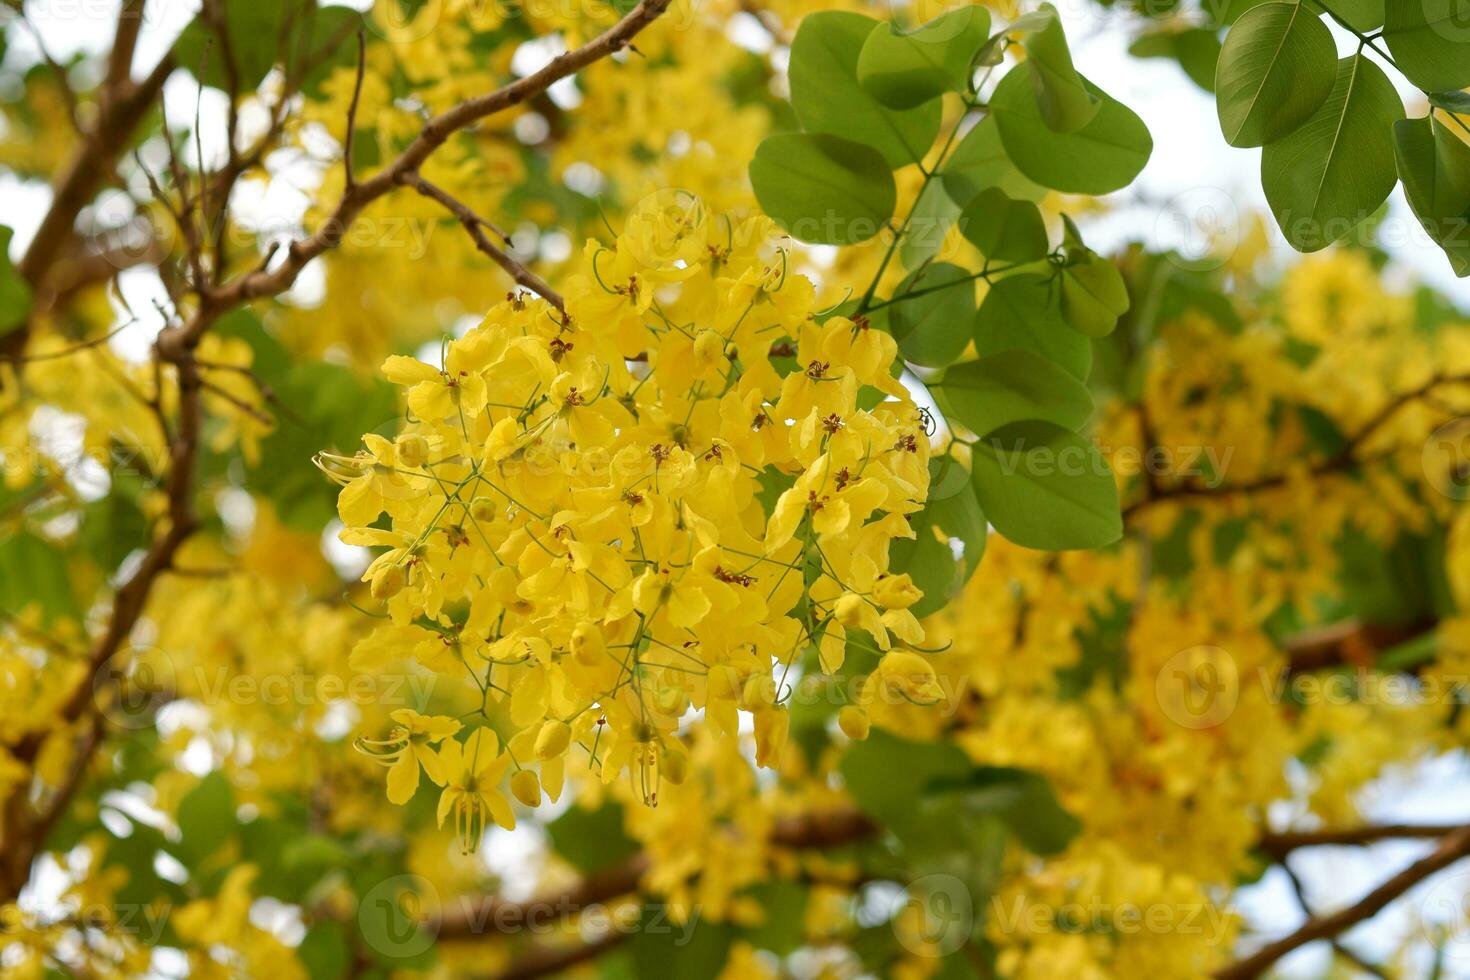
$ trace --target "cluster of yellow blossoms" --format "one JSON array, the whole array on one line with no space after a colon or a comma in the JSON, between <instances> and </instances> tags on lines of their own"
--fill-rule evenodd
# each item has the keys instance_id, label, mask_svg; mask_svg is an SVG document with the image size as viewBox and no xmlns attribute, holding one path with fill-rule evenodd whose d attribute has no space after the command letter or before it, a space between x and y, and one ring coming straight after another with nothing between
<instances>
[{"instance_id":1,"label":"cluster of yellow blossoms","mask_svg":"<svg viewBox=\"0 0 1470 980\"><path fill-rule=\"evenodd\" d=\"M626 771L643 801L656 804L660 781L682 782L689 768L679 725L698 716L716 733L737 739L742 709L753 716L758 765L774 765L785 742L792 682L806 669L836 670L850 643L887 653L865 697L927 698L934 674L925 660L898 647L923 640L911 607L920 596L906 575L888 574L889 542L913 533L906 516L920 508L927 494L929 441L921 413L894 376L895 341L860 318L821 317L810 282L794 274L768 219L710 218L697 198L658 192L636 207L613 247L589 242L583 275L572 278L565 312L515 293L444 351L442 369L402 355L386 360L385 376L407 389L408 422L394 440L371 434L356 457L322 455L320 465L339 482L344 542L382 548L364 575L387 614L353 654L359 670L383 670L409 650L421 666L475 685L481 696L469 722L402 711L389 738L360 743L390 765L389 798L404 803L425 776L441 787L440 821L453 814L464 847L473 848L488 819L508 828L515 820L499 784L529 805L560 794L567 761L589 765L608 783ZM844 725L860 736L867 721L854 705Z\"/></svg>"}]
</instances>

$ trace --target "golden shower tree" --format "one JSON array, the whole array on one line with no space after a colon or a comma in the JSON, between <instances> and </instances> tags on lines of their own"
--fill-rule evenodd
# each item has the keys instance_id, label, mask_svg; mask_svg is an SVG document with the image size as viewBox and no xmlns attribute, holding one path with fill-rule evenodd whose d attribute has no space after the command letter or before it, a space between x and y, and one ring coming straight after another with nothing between
<instances>
[{"instance_id":1,"label":"golden shower tree","mask_svg":"<svg viewBox=\"0 0 1470 980\"><path fill-rule=\"evenodd\" d=\"M1312 256L1284 267L1258 222L1207 256L1088 247L1088 217L1139 177L1155 139L1134 112L1076 70L1060 13L1049 5L879 8L677 0L551 4L383 0L367 10L295 0L206 1L198 12L129 0L109 6L6 3L0 155L23 243L0 258L0 971L18 976L542 976L575 969L613 976L1258 977L1298 948L1324 944L1345 974L1424 976L1455 956L1457 917L1415 897L1427 887L1461 907L1470 824L1375 823L1364 812L1384 774L1460 750L1470 639L1470 525L1465 517L1470 327L1445 297L1387 286L1374 229L1400 180L1416 220L1462 274L1470 189L1466 3L1274 2L1145 10L1135 55L1171 57L1216 95L1227 141L1264 148L1262 180L1279 233ZM1350 903L1320 909L1292 866L1304 849L1422 839L1423 853ZM1267 873L1298 885L1300 916L1247 921L1239 896ZM1414 927L1367 952L1348 933L1395 902ZM1382 72L1387 66L1424 94L1406 106ZM67 28L105 41L55 52ZM1357 52L1338 62L1330 21Z\"/></svg>"}]
</instances>

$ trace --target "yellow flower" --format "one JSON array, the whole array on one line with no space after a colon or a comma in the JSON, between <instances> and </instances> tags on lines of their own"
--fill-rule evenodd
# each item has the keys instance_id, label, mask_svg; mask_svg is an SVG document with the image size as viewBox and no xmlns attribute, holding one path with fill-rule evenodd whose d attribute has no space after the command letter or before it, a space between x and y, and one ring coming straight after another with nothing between
<instances>
[{"instance_id":1,"label":"yellow flower","mask_svg":"<svg viewBox=\"0 0 1470 980\"><path fill-rule=\"evenodd\" d=\"M435 784L444 785L446 775L439 756L431 746L457 733L461 727L460 722L444 716L424 716L411 709L397 709L390 716L397 723L386 740L357 739L357 747L388 767L387 794L391 803L403 804L413 797L420 783L420 766Z\"/></svg>"},{"instance_id":2,"label":"yellow flower","mask_svg":"<svg viewBox=\"0 0 1470 980\"><path fill-rule=\"evenodd\" d=\"M437 816L440 827L452 810L455 817L455 835L463 853L474 853L483 836L488 818L506 830L514 829L516 821L511 805L497 787L511 761L509 755L501 754L498 737L489 728L480 728L473 732L463 745L453 738L445 742L438 752L446 782L439 801Z\"/></svg>"}]
</instances>

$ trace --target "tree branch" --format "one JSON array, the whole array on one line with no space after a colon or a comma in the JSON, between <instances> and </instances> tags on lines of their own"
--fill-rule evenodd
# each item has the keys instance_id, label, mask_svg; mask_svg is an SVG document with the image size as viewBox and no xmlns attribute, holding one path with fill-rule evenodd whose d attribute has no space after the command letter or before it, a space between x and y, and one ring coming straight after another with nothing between
<instances>
[{"instance_id":1,"label":"tree branch","mask_svg":"<svg viewBox=\"0 0 1470 980\"><path fill-rule=\"evenodd\" d=\"M489 240L483 230L488 227L495 231L494 225L442 189L425 179L415 171L403 175L402 182L411 186L421 194L440 203L458 219L480 251L487 255L519 284L544 298L565 315L564 298L542 279Z\"/></svg>"},{"instance_id":2,"label":"tree branch","mask_svg":"<svg viewBox=\"0 0 1470 980\"><path fill-rule=\"evenodd\" d=\"M339 246L350 226L367 206L403 183L454 133L488 116L523 103L578 70L628 46L632 39L666 10L672 0L644 0L606 32L581 47L559 55L541 69L495 91L468 100L428 121L418 137L397 158L367 179L347 188L333 211L313 234L293 242L285 251L285 258L274 269L259 269L236 278L217 289L206 292L193 318L181 329L185 341L192 344L220 315L250 300L277 295L290 288L309 261Z\"/></svg>"},{"instance_id":3,"label":"tree branch","mask_svg":"<svg viewBox=\"0 0 1470 980\"><path fill-rule=\"evenodd\" d=\"M1328 916L1311 918L1296 931L1263 947L1255 952L1216 972L1215 980L1250 980L1259 976L1284 956L1312 942L1335 937L1356 925L1373 917L1395 899L1429 877L1470 855L1470 826L1461 826L1444 836L1435 850L1371 891L1355 904Z\"/></svg>"}]
</instances>

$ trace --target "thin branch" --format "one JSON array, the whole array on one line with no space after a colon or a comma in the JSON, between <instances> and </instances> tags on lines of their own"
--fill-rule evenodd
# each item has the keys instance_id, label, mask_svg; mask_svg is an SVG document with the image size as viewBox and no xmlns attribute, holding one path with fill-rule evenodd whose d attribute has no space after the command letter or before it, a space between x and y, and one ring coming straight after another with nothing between
<instances>
[{"instance_id":1,"label":"thin branch","mask_svg":"<svg viewBox=\"0 0 1470 980\"><path fill-rule=\"evenodd\" d=\"M284 260L272 269L261 269L242 275L207 293L192 319L182 328L183 340L192 344L220 315L250 300L277 295L290 288L306 265L318 256L339 246L353 222L368 205L404 182L404 176L414 172L455 133L488 116L519 105L586 66L628 46L632 38L661 15L672 0L643 0L605 33L574 50L557 56L544 67L495 91L467 100L431 119L416 138L397 158L367 179L346 190L333 211L312 235L290 243Z\"/></svg>"},{"instance_id":2,"label":"thin branch","mask_svg":"<svg viewBox=\"0 0 1470 980\"><path fill-rule=\"evenodd\" d=\"M509 902L492 895L447 903L437 919L428 924L430 929L440 939L465 938L486 933L519 932L527 926L573 916L592 905L602 904L636 892L649 864L648 856L640 852L585 879L574 888L565 892L537 897L525 902ZM772 829L770 841L775 846L791 848L829 848L870 839L879 829L860 812L850 807L806 814L780 821Z\"/></svg>"},{"instance_id":3,"label":"thin branch","mask_svg":"<svg viewBox=\"0 0 1470 980\"><path fill-rule=\"evenodd\" d=\"M1393 839L1435 839L1444 837L1461 829L1464 824L1432 825L1410 824L1384 824L1346 828L1311 831L1286 831L1262 835L1257 848L1279 861L1298 849L1322 846L1362 846Z\"/></svg>"},{"instance_id":4,"label":"thin branch","mask_svg":"<svg viewBox=\"0 0 1470 980\"><path fill-rule=\"evenodd\" d=\"M365 38L360 28L357 34L357 66L353 93L348 111L344 144L344 167L346 188L352 188L355 184L354 165L353 160L355 135L359 106L365 73Z\"/></svg>"},{"instance_id":5,"label":"thin branch","mask_svg":"<svg viewBox=\"0 0 1470 980\"><path fill-rule=\"evenodd\" d=\"M1259 976L1286 955L1303 946L1319 940L1332 939L1356 925L1373 917L1394 900L1429 877L1470 855L1470 826L1461 826L1443 837L1434 851L1384 882L1353 905L1327 916L1311 918L1296 931L1271 943L1215 973L1216 980L1250 980Z\"/></svg>"},{"instance_id":6,"label":"thin branch","mask_svg":"<svg viewBox=\"0 0 1470 980\"><path fill-rule=\"evenodd\" d=\"M412 187L421 194L438 202L453 214L461 223L479 250L491 258L518 284L541 296L565 315L565 304L561 295L542 279L489 240L483 229L489 226L493 231L495 226L441 188L425 179L415 171L404 174L400 181Z\"/></svg>"},{"instance_id":7,"label":"thin branch","mask_svg":"<svg viewBox=\"0 0 1470 980\"><path fill-rule=\"evenodd\" d=\"M1336 452L1306 470L1306 475L1316 477L1349 471L1361 464L1357 452L1405 406L1430 394L1441 385L1470 383L1470 375L1438 375L1420 387L1402 392L1392 398ZM1225 483L1213 488L1188 484L1166 487L1151 487L1146 495L1123 509L1124 519L1161 501L1188 499L1216 499L1259 492L1285 486L1289 478L1288 473L1276 473L1240 483ZM1148 443L1143 448L1145 458L1156 446Z\"/></svg>"}]
</instances>

